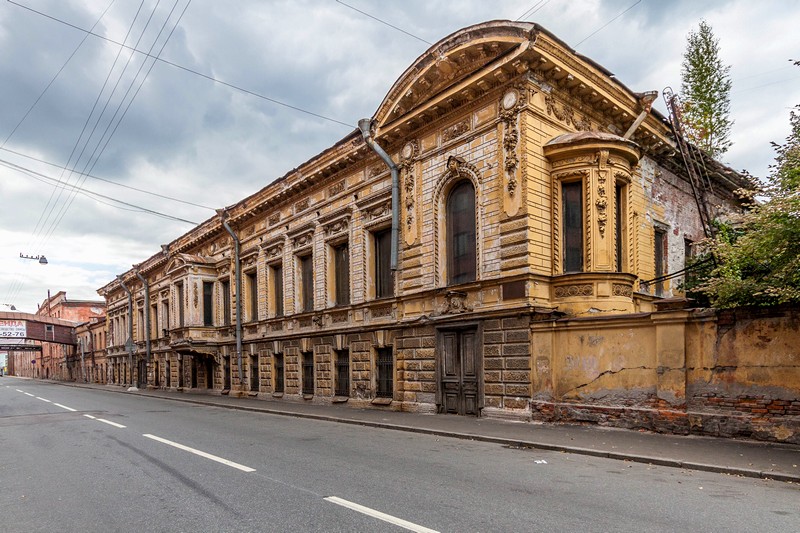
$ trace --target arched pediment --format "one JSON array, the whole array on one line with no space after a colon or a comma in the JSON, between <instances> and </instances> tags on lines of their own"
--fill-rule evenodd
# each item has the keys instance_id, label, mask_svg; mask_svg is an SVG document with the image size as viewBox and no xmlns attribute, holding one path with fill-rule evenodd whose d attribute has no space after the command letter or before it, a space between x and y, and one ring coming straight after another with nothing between
<instances>
[{"instance_id":1,"label":"arched pediment","mask_svg":"<svg viewBox=\"0 0 800 533\"><path fill-rule=\"evenodd\" d=\"M400 77L391 88L375 114L375 124L378 129L401 118L414 109L434 99L451 87L475 75L492 63L507 56L524 53L534 39L536 26L532 23L505 21L493 21L476 25L457 31L431 47L412 64Z\"/></svg>"}]
</instances>

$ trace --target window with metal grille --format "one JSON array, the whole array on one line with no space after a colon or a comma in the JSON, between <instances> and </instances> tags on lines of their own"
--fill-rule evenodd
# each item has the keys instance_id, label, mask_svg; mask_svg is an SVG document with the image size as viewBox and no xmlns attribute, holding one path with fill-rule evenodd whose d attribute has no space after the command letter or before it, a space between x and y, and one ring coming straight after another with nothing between
<instances>
[{"instance_id":1,"label":"window with metal grille","mask_svg":"<svg viewBox=\"0 0 800 533\"><path fill-rule=\"evenodd\" d=\"M213 326L213 282L203 282L203 308L204 326ZM182 304L180 309L183 309Z\"/></svg>"},{"instance_id":2,"label":"window with metal grille","mask_svg":"<svg viewBox=\"0 0 800 533\"><path fill-rule=\"evenodd\" d=\"M301 291L302 311L305 312L313 311L314 304L313 283L313 266L312 255L299 258L300 263L301 287Z\"/></svg>"},{"instance_id":3,"label":"window with metal grille","mask_svg":"<svg viewBox=\"0 0 800 533\"><path fill-rule=\"evenodd\" d=\"M386 397L391 398L393 395L393 357L392 348L379 348L377 351L377 359L376 363L377 371L377 384L376 397Z\"/></svg>"},{"instance_id":4,"label":"window with metal grille","mask_svg":"<svg viewBox=\"0 0 800 533\"><path fill-rule=\"evenodd\" d=\"M347 243L335 246L334 251L335 288L335 305L348 305L350 302L350 289L349 248Z\"/></svg>"},{"instance_id":5,"label":"window with metal grille","mask_svg":"<svg viewBox=\"0 0 800 533\"><path fill-rule=\"evenodd\" d=\"M470 181L464 180L454 187L449 195L446 208L447 226L447 255L449 284L458 284L476 280L476 228L475 205L475 192L474 187Z\"/></svg>"},{"instance_id":6,"label":"window with metal grille","mask_svg":"<svg viewBox=\"0 0 800 533\"><path fill-rule=\"evenodd\" d=\"M583 247L582 182L572 182L562 184L563 215L563 250L564 272L579 272L583 270Z\"/></svg>"},{"instance_id":7,"label":"window with metal grille","mask_svg":"<svg viewBox=\"0 0 800 533\"><path fill-rule=\"evenodd\" d=\"M335 361L336 379L335 386L335 395L340 396L349 396L350 390L350 367L349 350L337 350L335 353L336 360Z\"/></svg>"},{"instance_id":8,"label":"window with metal grille","mask_svg":"<svg viewBox=\"0 0 800 533\"><path fill-rule=\"evenodd\" d=\"M392 281L392 273L390 267L391 241L391 230L387 229L379 232L374 233L374 256L375 278L375 298L389 297L394 295L394 287Z\"/></svg>"},{"instance_id":9,"label":"window with metal grille","mask_svg":"<svg viewBox=\"0 0 800 533\"><path fill-rule=\"evenodd\" d=\"M274 354L274 392L279 393L284 392L284 359L283 354Z\"/></svg>"},{"instance_id":10,"label":"window with metal grille","mask_svg":"<svg viewBox=\"0 0 800 533\"><path fill-rule=\"evenodd\" d=\"M665 229L659 228L655 228L654 233L654 249L655 271L655 277L657 278L665 275L667 267L667 256L668 252L667 243L667 234ZM658 296L663 296L664 292L664 280L658 280L655 284L655 294Z\"/></svg>"},{"instance_id":11,"label":"window with metal grille","mask_svg":"<svg viewBox=\"0 0 800 533\"><path fill-rule=\"evenodd\" d=\"M314 395L314 367L313 352L302 352L302 393L305 395Z\"/></svg>"},{"instance_id":12,"label":"window with metal grille","mask_svg":"<svg viewBox=\"0 0 800 533\"><path fill-rule=\"evenodd\" d=\"M251 358L250 371L251 385L250 387L251 391L259 391L260 380L259 363L257 355L252 355ZM193 380L196 381L196 367L194 364L192 368L193 372Z\"/></svg>"}]
</instances>

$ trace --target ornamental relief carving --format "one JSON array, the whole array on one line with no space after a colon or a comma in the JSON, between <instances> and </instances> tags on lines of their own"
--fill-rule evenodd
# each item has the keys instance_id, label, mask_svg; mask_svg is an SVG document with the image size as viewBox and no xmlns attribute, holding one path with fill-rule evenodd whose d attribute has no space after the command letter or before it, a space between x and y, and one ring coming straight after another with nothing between
<instances>
[{"instance_id":1,"label":"ornamental relief carving","mask_svg":"<svg viewBox=\"0 0 800 533\"><path fill-rule=\"evenodd\" d=\"M345 187L345 181L344 180L332 185L328 189L328 197L332 197L344 191Z\"/></svg>"},{"instance_id":2,"label":"ornamental relief carving","mask_svg":"<svg viewBox=\"0 0 800 533\"><path fill-rule=\"evenodd\" d=\"M370 315L372 318L393 317L393 309L391 305L387 305L385 306L375 307L370 309Z\"/></svg>"},{"instance_id":3,"label":"ornamental relief carving","mask_svg":"<svg viewBox=\"0 0 800 533\"><path fill-rule=\"evenodd\" d=\"M292 240L292 244L294 248L299 248L309 244L312 242L314 233L312 229L295 236Z\"/></svg>"},{"instance_id":4,"label":"ornamental relief carving","mask_svg":"<svg viewBox=\"0 0 800 533\"><path fill-rule=\"evenodd\" d=\"M447 142L456 138L470 131L470 124L468 120L464 120L456 124L444 129L442 132L442 142Z\"/></svg>"},{"instance_id":5,"label":"ornamental relief carving","mask_svg":"<svg viewBox=\"0 0 800 533\"><path fill-rule=\"evenodd\" d=\"M632 287L628 285L622 284L612 284L612 294L615 296L632 297Z\"/></svg>"},{"instance_id":6,"label":"ornamental relief carving","mask_svg":"<svg viewBox=\"0 0 800 533\"><path fill-rule=\"evenodd\" d=\"M547 112L549 116L554 116L555 118L569 126L570 125L574 127L579 131L591 131L592 127L590 121L586 115L582 115L578 118L572 108L566 105L558 103L554 97L549 94L545 94L544 98Z\"/></svg>"},{"instance_id":7,"label":"ornamental relief carving","mask_svg":"<svg viewBox=\"0 0 800 533\"><path fill-rule=\"evenodd\" d=\"M295 204L295 213L298 213L309 208L310 202L309 198L305 198Z\"/></svg>"},{"instance_id":8,"label":"ornamental relief carving","mask_svg":"<svg viewBox=\"0 0 800 533\"><path fill-rule=\"evenodd\" d=\"M519 140L518 117L521 110L527 105L529 92L524 86L517 86L507 91L499 101L500 119L504 126L503 138L504 156L504 168L507 178L506 188L510 196L514 196L517 186L517 169L519 165L519 159L517 155L517 148Z\"/></svg>"},{"instance_id":9,"label":"ornamental relief carving","mask_svg":"<svg viewBox=\"0 0 800 533\"><path fill-rule=\"evenodd\" d=\"M445 298L445 305L441 310L441 314L448 314L469 312L473 310L471 306L467 305L466 301L467 295L466 293L458 291L447 291Z\"/></svg>"},{"instance_id":10,"label":"ornamental relief carving","mask_svg":"<svg viewBox=\"0 0 800 533\"><path fill-rule=\"evenodd\" d=\"M598 172L597 187L597 198L595 202L595 205L597 209L597 213L598 229L601 237L605 237L605 232L607 221L607 205L606 182L606 171L602 170Z\"/></svg>"},{"instance_id":11,"label":"ornamental relief carving","mask_svg":"<svg viewBox=\"0 0 800 533\"><path fill-rule=\"evenodd\" d=\"M198 283L194 283L192 293L193 291L193 306L196 310L198 308L199 300L199 294Z\"/></svg>"},{"instance_id":12,"label":"ornamental relief carving","mask_svg":"<svg viewBox=\"0 0 800 533\"><path fill-rule=\"evenodd\" d=\"M269 216L268 219L268 224L269 226L273 226L279 223L281 218L281 217L280 213L276 213L274 214Z\"/></svg>"},{"instance_id":13,"label":"ornamental relief carving","mask_svg":"<svg viewBox=\"0 0 800 533\"><path fill-rule=\"evenodd\" d=\"M593 284L582 284L578 285L556 286L554 293L556 298L562 298L580 296L588 297L589 296L593 296Z\"/></svg>"}]
</instances>

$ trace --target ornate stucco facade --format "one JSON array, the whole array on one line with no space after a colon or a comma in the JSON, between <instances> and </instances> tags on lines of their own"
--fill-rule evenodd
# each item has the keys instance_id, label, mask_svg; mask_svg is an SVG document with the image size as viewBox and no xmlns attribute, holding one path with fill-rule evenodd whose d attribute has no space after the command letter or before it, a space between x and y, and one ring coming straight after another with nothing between
<instances>
[{"instance_id":1,"label":"ornate stucco facade","mask_svg":"<svg viewBox=\"0 0 800 533\"><path fill-rule=\"evenodd\" d=\"M685 366L686 342L676 340L691 319L687 310L655 312L661 298L679 295L677 285L640 283L683 268L687 247L704 236L692 189L666 121L643 98L534 23L495 21L463 29L435 44L401 75L372 118L371 137L387 151L399 169L399 267L386 288L385 235L392 221L391 172L355 131L321 154L181 236L138 265L138 274L148 281L149 302L134 269L120 276L133 295L133 315L119 280L99 289L108 302L108 356L114 382L126 382L128 320L134 320L134 367L139 383L154 387L207 389L214 392L409 410L520 418L545 417L563 402L593 401L600 375L611 379L630 363L638 369L605 385L633 404L649 409L687 406L686 385L668 371ZM706 160L714 190L710 201L720 214L740 209L733 192L749 182L721 164ZM222 217L238 238L242 285L237 294L235 246ZM241 358L236 350L236 306L242 308ZM626 139L622 136L644 111L644 120ZM150 360L145 341L145 319L150 319ZM474 226L463 231L464 212L470 213ZM580 355L583 344L591 347L585 359Z\"/></svg>"}]
</instances>

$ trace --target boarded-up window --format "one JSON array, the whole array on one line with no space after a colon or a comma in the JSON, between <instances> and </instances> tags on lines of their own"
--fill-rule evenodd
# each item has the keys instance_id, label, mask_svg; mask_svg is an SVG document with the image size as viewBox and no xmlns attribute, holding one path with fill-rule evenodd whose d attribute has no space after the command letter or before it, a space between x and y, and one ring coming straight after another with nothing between
<instances>
[{"instance_id":1,"label":"boarded-up window","mask_svg":"<svg viewBox=\"0 0 800 533\"><path fill-rule=\"evenodd\" d=\"M346 305L350 303L350 295L349 248L346 243L334 247L334 254L335 288L335 301L336 305Z\"/></svg>"},{"instance_id":2,"label":"boarded-up window","mask_svg":"<svg viewBox=\"0 0 800 533\"><path fill-rule=\"evenodd\" d=\"M475 194L474 187L470 181L464 180L454 187L448 198L446 208L447 230L448 283L452 285L476 280L476 235Z\"/></svg>"},{"instance_id":3,"label":"boarded-up window","mask_svg":"<svg viewBox=\"0 0 800 533\"><path fill-rule=\"evenodd\" d=\"M391 231L390 229L374 233L374 239L375 247L374 252L375 280L375 294L376 298L390 297L394 295L394 289L390 265L391 251Z\"/></svg>"},{"instance_id":4,"label":"boarded-up window","mask_svg":"<svg viewBox=\"0 0 800 533\"><path fill-rule=\"evenodd\" d=\"M582 204L582 182L572 182L562 184L563 212L564 223L563 236L564 272L579 272L583 270L583 227Z\"/></svg>"},{"instance_id":5,"label":"boarded-up window","mask_svg":"<svg viewBox=\"0 0 800 533\"><path fill-rule=\"evenodd\" d=\"M300 264L302 310L305 312L312 311L314 306L313 281L313 264L312 257L311 255L300 258Z\"/></svg>"},{"instance_id":6,"label":"boarded-up window","mask_svg":"<svg viewBox=\"0 0 800 533\"><path fill-rule=\"evenodd\" d=\"M667 257L667 245L666 230L659 228L655 228L654 233L654 249L655 271L655 278L663 277L666 273ZM658 296L662 296L664 292L664 285L663 280L657 280L655 283L655 294Z\"/></svg>"}]
</instances>

